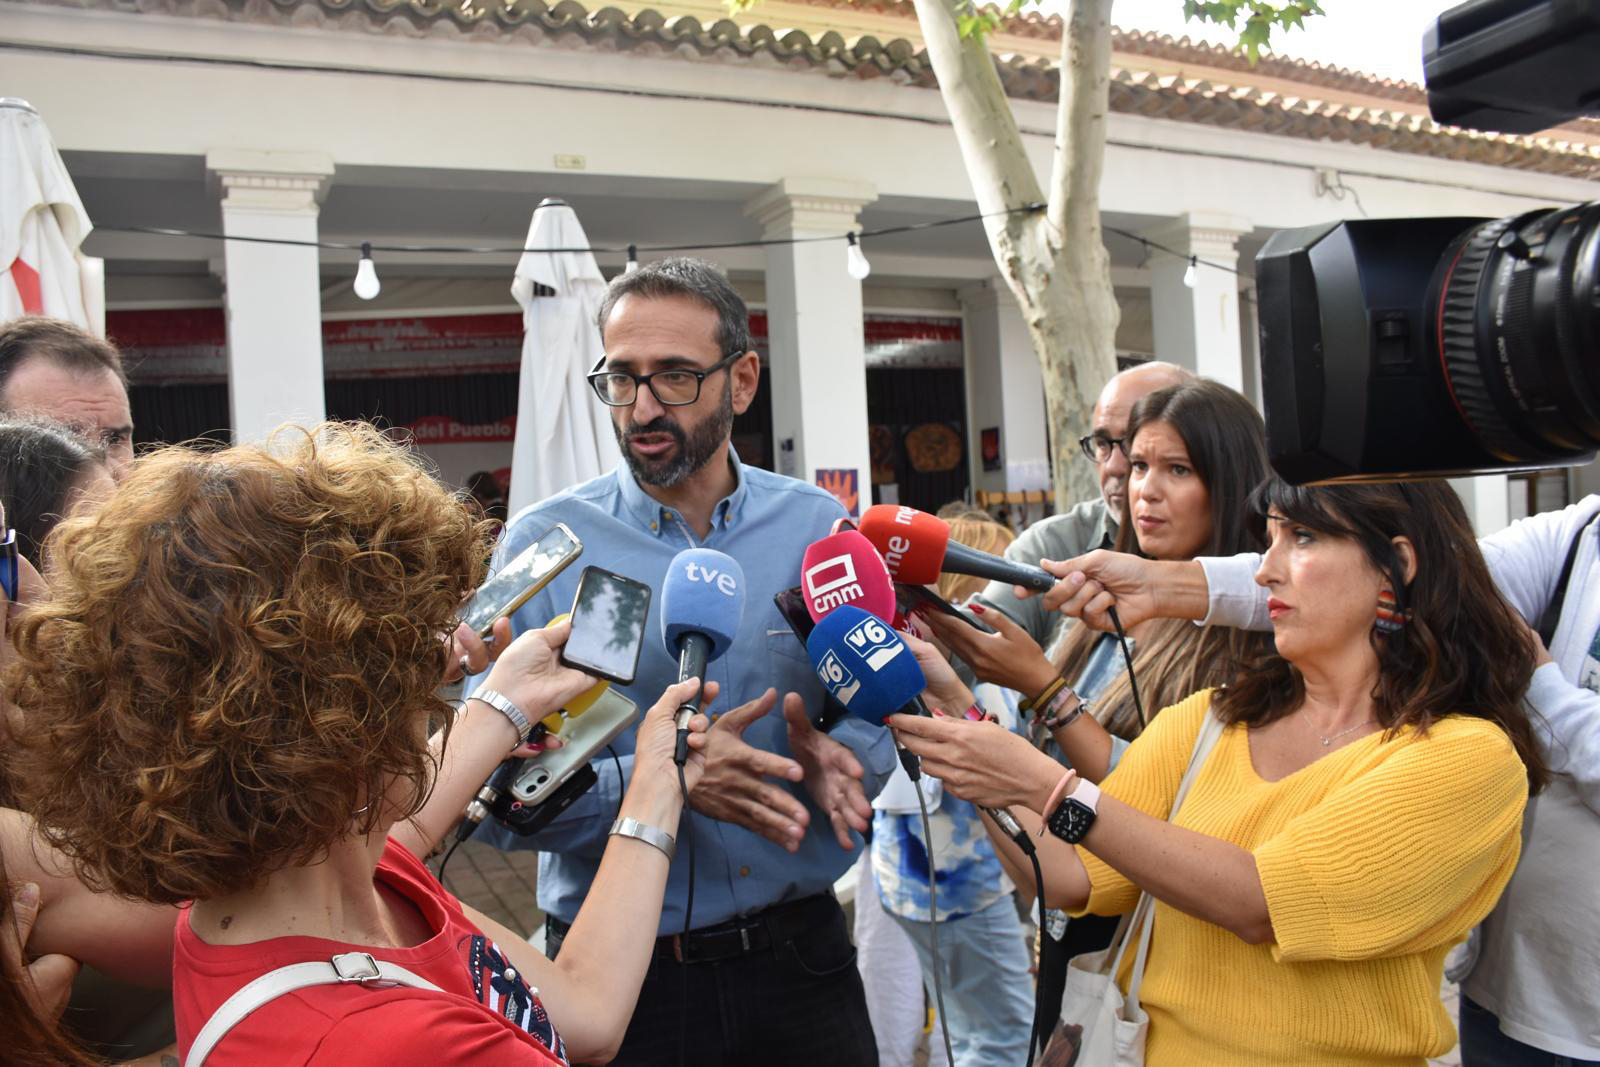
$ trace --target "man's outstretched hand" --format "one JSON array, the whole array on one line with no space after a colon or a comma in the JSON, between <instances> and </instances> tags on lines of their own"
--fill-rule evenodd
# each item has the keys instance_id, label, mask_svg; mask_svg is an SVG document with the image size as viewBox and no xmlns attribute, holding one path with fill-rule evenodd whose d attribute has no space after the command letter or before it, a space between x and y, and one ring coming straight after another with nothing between
<instances>
[{"instance_id":1,"label":"man's outstretched hand","mask_svg":"<svg viewBox=\"0 0 1600 1067\"><path fill-rule=\"evenodd\" d=\"M798 761L748 745L741 736L748 726L771 711L776 701L776 690L768 689L763 695L718 717L706 732L706 742L700 750L705 758L705 770L690 794L689 805L694 810L717 819L739 825L794 853L811 819L808 811L794 795L765 779L770 777L796 783L809 779L809 773Z\"/></svg>"},{"instance_id":2,"label":"man's outstretched hand","mask_svg":"<svg viewBox=\"0 0 1600 1067\"><path fill-rule=\"evenodd\" d=\"M864 768L848 748L819 731L810 723L802 697L792 692L785 695L783 713L787 725L790 749L799 765L804 768L804 783L813 800L829 818L841 848L850 851L854 846L850 831L865 833L870 827L872 809L863 788Z\"/></svg>"}]
</instances>

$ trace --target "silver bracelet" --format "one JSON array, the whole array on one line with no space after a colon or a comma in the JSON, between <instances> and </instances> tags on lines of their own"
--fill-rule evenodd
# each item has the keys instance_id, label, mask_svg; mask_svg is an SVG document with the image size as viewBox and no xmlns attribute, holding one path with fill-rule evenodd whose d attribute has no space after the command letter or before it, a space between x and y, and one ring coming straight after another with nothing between
<instances>
[{"instance_id":1,"label":"silver bracelet","mask_svg":"<svg viewBox=\"0 0 1600 1067\"><path fill-rule=\"evenodd\" d=\"M519 745L527 742L532 730L532 725L520 708L507 697L497 691L481 687L468 698L478 700L497 710L509 720L517 732Z\"/></svg>"},{"instance_id":2,"label":"silver bracelet","mask_svg":"<svg viewBox=\"0 0 1600 1067\"><path fill-rule=\"evenodd\" d=\"M675 837L659 828L642 822L630 816L623 816L616 820L609 831L610 835L630 837L651 845L664 853L670 862L675 855Z\"/></svg>"}]
</instances>

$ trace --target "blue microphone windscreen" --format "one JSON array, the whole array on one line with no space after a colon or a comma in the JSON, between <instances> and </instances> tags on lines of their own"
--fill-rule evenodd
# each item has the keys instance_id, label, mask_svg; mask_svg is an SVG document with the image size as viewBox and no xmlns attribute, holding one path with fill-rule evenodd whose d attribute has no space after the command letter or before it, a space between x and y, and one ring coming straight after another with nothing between
<instances>
[{"instance_id":1,"label":"blue microphone windscreen","mask_svg":"<svg viewBox=\"0 0 1600 1067\"><path fill-rule=\"evenodd\" d=\"M820 680L833 696L852 713L874 724L897 712L924 690L927 681L910 648L893 629L876 617L852 605L842 605L818 621L807 641L807 650Z\"/></svg>"},{"instance_id":2,"label":"blue microphone windscreen","mask_svg":"<svg viewBox=\"0 0 1600 1067\"><path fill-rule=\"evenodd\" d=\"M678 656L678 638L687 633L700 633L710 639L712 647L709 659L720 657L732 642L738 630L744 609L745 579L739 563L727 554L698 547L681 552L670 562L661 590L660 617L662 632L669 654Z\"/></svg>"}]
</instances>

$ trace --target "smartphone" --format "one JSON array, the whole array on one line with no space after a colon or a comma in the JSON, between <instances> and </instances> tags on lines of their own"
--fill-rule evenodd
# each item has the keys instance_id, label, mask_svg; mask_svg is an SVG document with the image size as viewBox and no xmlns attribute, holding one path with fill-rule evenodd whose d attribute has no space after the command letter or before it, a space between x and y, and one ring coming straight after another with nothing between
<instances>
[{"instance_id":1,"label":"smartphone","mask_svg":"<svg viewBox=\"0 0 1600 1067\"><path fill-rule=\"evenodd\" d=\"M497 619L511 615L559 574L582 553L582 544L567 526L558 523L486 581L473 595L463 615L463 621L482 636L488 637Z\"/></svg>"},{"instance_id":2,"label":"smartphone","mask_svg":"<svg viewBox=\"0 0 1600 1067\"><path fill-rule=\"evenodd\" d=\"M798 585L781 591L774 595L774 603L800 643L804 647L815 625L806 606L803 588Z\"/></svg>"},{"instance_id":3,"label":"smartphone","mask_svg":"<svg viewBox=\"0 0 1600 1067\"><path fill-rule=\"evenodd\" d=\"M582 572L571 612L571 634L561 652L561 664L620 685L627 685L633 682L648 620L651 597L651 589L642 583L592 565Z\"/></svg>"},{"instance_id":4,"label":"smartphone","mask_svg":"<svg viewBox=\"0 0 1600 1067\"><path fill-rule=\"evenodd\" d=\"M897 607L901 613L908 616L919 609L923 611L932 610L960 620L984 633L993 634L997 631L985 623L958 609L937 594L919 585L895 583Z\"/></svg>"},{"instance_id":5,"label":"smartphone","mask_svg":"<svg viewBox=\"0 0 1600 1067\"><path fill-rule=\"evenodd\" d=\"M609 686L581 716L566 718L557 734L563 742L562 747L527 759L492 808L492 814L516 833L527 835L537 832L598 780L589 763L639 717L636 703Z\"/></svg>"}]
</instances>

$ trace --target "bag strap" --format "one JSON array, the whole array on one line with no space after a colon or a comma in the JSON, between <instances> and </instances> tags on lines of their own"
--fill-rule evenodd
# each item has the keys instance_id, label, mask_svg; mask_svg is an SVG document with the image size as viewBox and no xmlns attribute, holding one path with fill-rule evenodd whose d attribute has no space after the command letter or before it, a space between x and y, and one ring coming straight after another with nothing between
<instances>
[{"instance_id":1,"label":"bag strap","mask_svg":"<svg viewBox=\"0 0 1600 1067\"><path fill-rule=\"evenodd\" d=\"M229 997L206 1022L191 1045L183 1067L201 1067L209 1054L228 1032L256 1010L281 996L309 986L352 983L371 988L378 984L403 986L442 992L439 987L403 967L376 959L366 952L349 952L333 956L327 961L312 961L284 966L254 979Z\"/></svg>"},{"instance_id":2,"label":"bag strap","mask_svg":"<svg viewBox=\"0 0 1600 1067\"><path fill-rule=\"evenodd\" d=\"M1120 969L1122 958L1130 940L1130 933L1137 928L1139 944L1130 978L1126 1002L1133 1011L1139 1010L1138 996L1153 930L1155 898L1144 891L1131 915L1124 917L1114 938L1115 953L1108 953L1112 958L1110 974L1114 977ZM1215 713L1208 709L1195 741L1188 764L1175 796L1167 821L1175 818L1190 789L1226 726Z\"/></svg>"},{"instance_id":3,"label":"bag strap","mask_svg":"<svg viewBox=\"0 0 1600 1067\"><path fill-rule=\"evenodd\" d=\"M1559 579L1553 594L1540 617L1536 630L1546 648L1550 646L1562 612L1566 590L1584 534L1596 521L1600 521L1600 512L1580 528L1570 544Z\"/></svg>"}]
</instances>

